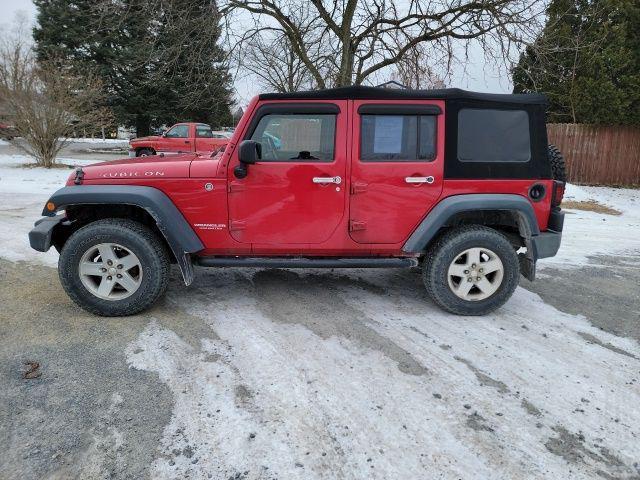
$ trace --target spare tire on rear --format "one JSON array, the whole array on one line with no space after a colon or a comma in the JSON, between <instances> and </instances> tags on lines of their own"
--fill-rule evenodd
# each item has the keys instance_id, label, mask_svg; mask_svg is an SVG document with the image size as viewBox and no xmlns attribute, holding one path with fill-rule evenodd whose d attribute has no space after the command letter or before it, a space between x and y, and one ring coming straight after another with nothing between
<instances>
[{"instance_id":1,"label":"spare tire on rear","mask_svg":"<svg viewBox=\"0 0 640 480\"><path fill-rule=\"evenodd\" d=\"M548 158L550 163L552 178L559 181L566 182L567 180L566 172L565 161L561 153L558 148L554 145L550 144L548 147Z\"/></svg>"}]
</instances>

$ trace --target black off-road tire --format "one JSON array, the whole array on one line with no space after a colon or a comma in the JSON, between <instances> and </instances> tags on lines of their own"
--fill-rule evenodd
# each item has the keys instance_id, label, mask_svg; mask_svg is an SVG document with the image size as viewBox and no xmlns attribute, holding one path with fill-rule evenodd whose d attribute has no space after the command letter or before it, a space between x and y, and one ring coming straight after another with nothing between
<instances>
[{"instance_id":1,"label":"black off-road tire","mask_svg":"<svg viewBox=\"0 0 640 480\"><path fill-rule=\"evenodd\" d=\"M170 257L166 247L156 233L144 225L127 219L112 218L95 221L74 232L64 245L61 251L58 266L59 278L64 289L70 298L82 308L97 315L110 317L134 315L148 308L157 301L167 288L170 272ZM127 298L116 300L109 300L100 298L91 293L82 283L79 272L79 265L84 253L92 247L102 243L115 243L128 249L138 257L143 271L143 276L137 291Z\"/></svg>"},{"instance_id":2,"label":"black off-road tire","mask_svg":"<svg viewBox=\"0 0 640 480\"><path fill-rule=\"evenodd\" d=\"M141 148L136 152L136 156L138 157L147 156L151 156L156 154L156 153L153 149L149 148Z\"/></svg>"},{"instance_id":3,"label":"black off-road tire","mask_svg":"<svg viewBox=\"0 0 640 480\"><path fill-rule=\"evenodd\" d=\"M423 281L429 295L438 306L451 313L458 315L484 315L492 312L504 304L512 295L519 282L519 263L515 249L506 237L498 231L488 227L476 225L470 225L451 229L440 237L428 250L423 269ZM474 301L465 300L457 296L449 286L448 277L448 269L451 264L461 253L470 248L485 248L490 250L498 256L502 262L504 271L502 282L495 293L486 299Z\"/></svg>"},{"instance_id":4,"label":"black off-road tire","mask_svg":"<svg viewBox=\"0 0 640 480\"><path fill-rule=\"evenodd\" d=\"M548 157L551 169L552 177L555 181L556 180L563 182L567 182L566 168L565 161L561 153L557 147L550 144L548 147Z\"/></svg>"}]
</instances>

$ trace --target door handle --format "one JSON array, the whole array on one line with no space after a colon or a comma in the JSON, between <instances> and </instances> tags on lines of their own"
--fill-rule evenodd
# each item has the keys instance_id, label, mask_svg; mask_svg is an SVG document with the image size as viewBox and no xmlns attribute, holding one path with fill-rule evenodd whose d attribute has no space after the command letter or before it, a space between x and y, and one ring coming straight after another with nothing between
<instances>
[{"instance_id":1,"label":"door handle","mask_svg":"<svg viewBox=\"0 0 640 480\"><path fill-rule=\"evenodd\" d=\"M315 184L329 184L333 183L338 185L341 184L342 179L339 175L334 177L313 177L312 182Z\"/></svg>"},{"instance_id":2,"label":"door handle","mask_svg":"<svg viewBox=\"0 0 640 480\"><path fill-rule=\"evenodd\" d=\"M419 177L413 177L409 176L411 177L405 177L405 182L409 184L418 184L425 183L430 184L434 183L435 180L433 176Z\"/></svg>"}]
</instances>

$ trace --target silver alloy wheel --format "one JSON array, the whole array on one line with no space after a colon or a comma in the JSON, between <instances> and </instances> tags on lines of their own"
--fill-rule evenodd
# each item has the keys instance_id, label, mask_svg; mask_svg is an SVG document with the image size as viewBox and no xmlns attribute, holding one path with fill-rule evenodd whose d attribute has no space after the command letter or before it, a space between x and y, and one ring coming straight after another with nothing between
<instances>
[{"instance_id":1,"label":"silver alloy wheel","mask_svg":"<svg viewBox=\"0 0 640 480\"><path fill-rule=\"evenodd\" d=\"M141 264L137 256L127 248L117 244L109 243L103 243L90 247L82 257L79 264L79 273L82 284L94 295L105 300L121 300L134 294L141 285L143 273Z\"/></svg>"},{"instance_id":2,"label":"silver alloy wheel","mask_svg":"<svg viewBox=\"0 0 640 480\"><path fill-rule=\"evenodd\" d=\"M470 248L460 253L449 266L447 277L449 286L455 295L464 300L471 301L479 301L488 298L498 290L504 277L504 266L497 254L487 248Z\"/></svg>"}]
</instances>

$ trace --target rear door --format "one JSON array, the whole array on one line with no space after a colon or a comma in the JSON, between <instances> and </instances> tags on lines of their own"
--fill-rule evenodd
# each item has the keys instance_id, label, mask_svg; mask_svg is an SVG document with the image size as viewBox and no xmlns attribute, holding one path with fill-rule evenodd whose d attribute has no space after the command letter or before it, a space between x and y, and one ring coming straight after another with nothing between
<instances>
[{"instance_id":1,"label":"rear door","mask_svg":"<svg viewBox=\"0 0 640 480\"><path fill-rule=\"evenodd\" d=\"M237 241L253 244L254 251L268 250L270 246L281 246L295 244L319 244L329 239L345 215L345 192L344 183L348 153L346 148L347 126L347 100L334 102L266 103L258 107L242 138L259 142L262 147L262 159L255 164L248 166L248 175L240 180L234 176L234 168L238 163L238 147L234 152L228 169L230 232Z\"/></svg>"},{"instance_id":2,"label":"rear door","mask_svg":"<svg viewBox=\"0 0 640 480\"><path fill-rule=\"evenodd\" d=\"M353 131L349 229L351 238L358 243L378 244L383 243L392 244L402 242L407 238L438 199L443 187L444 135L444 101L397 101L353 101Z\"/></svg>"}]
</instances>

